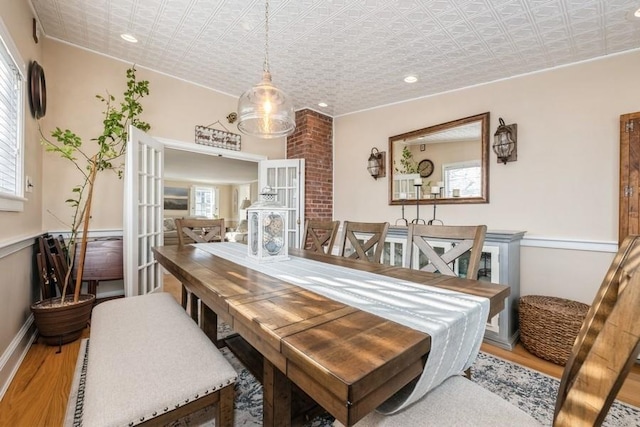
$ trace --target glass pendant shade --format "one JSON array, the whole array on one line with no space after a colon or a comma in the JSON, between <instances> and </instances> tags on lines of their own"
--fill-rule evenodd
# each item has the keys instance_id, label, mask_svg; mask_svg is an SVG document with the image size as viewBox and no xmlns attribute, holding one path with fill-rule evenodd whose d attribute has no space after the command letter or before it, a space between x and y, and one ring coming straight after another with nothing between
<instances>
[{"instance_id":1,"label":"glass pendant shade","mask_svg":"<svg viewBox=\"0 0 640 427\"><path fill-rule=\"evenodd\" d=\"M513 149L514 142L511 138L510 133L506 132L501 133L495 137L493 147L496 153L500 157L508 157L511 153Z\"/></svg>"},{"instance_id":2,"label":"glass pendant shade","mask_svg":"<svg viewBox=\"0 0 640 427\"><path fill-rule=\"evenodd\" d=\"M293 133L295 129L295 114L292 103L285 93L272 84L270 72L264 70L262 81L245 92L240 98L238 104L238 127L240 131L246 134L268 139L287 136Z\"/></svg>"}]
</instances>

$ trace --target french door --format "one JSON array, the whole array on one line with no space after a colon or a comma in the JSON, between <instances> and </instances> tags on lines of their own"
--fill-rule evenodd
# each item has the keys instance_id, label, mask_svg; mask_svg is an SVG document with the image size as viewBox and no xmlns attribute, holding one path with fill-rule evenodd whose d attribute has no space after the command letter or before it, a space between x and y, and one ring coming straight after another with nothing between
<instances>
[{"instance_id":1,"label":"french door","mask_svg":"<svg viewBox=\"0 0 640 427\"><path fill-rule=\"evenodd\" d=\"M288 214L287 234L289 247L293 247L298 248L302 234L304 223L304 213L305 195L304 188L305 184L304 167L304 159L289 159L285 160L264 160L259 162L259 168L258 193L262 192L263 188L267 186L271 187L277 194L277 201L287 208Z\"/></svg>"},{"instance_id":2,"label":"french door","mask_svg":"<svg viewBox=\"0 0 640 427\"><path fill-rule=\"evenodd\" d=\"M163 245L163 177L164 145L133 126L129 130L129 137L126 155L124 180L124 203L123 224L124 246L124 288L126 297L162 291L162 272L161 267L154 258L151 250L153 246Z\"/></svg>"},{"instance_id":3,"label":"french door","mask_svg":"<svg viewBox=\"0 0 640 427\"><path fill-rule=\"evenodd\" d=\"M123 225L124 247L124 278L125 296L141 295L162 290L162 269L153 256L151 247L163 245L163 195L164 147L175 148L180 145L166 140L158 141L132 126L130 130L125 165L125 179ZM302 232L304 213L304 159L261 161L259 165L259 190L268 185L278 193L278 201L287 208L289 221L287 233L291 247L297 247ZM261 156L245 154L242 159L256 161Z\"/></svg>"}]
</instances>

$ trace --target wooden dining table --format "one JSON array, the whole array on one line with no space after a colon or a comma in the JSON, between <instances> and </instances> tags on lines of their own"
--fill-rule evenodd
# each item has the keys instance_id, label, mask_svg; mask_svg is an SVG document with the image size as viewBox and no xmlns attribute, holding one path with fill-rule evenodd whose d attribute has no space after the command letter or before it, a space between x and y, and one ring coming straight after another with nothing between
<instances>
[{"instance_id":1,"label":"wooden dining table","mask_svg":"<svg viewBox=\"0 0 640 427\"><path fill-rule=\"evenodd\" d=\"M351 426L421 374L431 347L430 335L320 295L288 282L214 255L193 245L154 247L153 251L158 262L202 301L201 327L213 340L217 340L217 317L228 323L244 343L244 347L236 344L235 348L251 350L262 359L259 373L263 388L263 422L265 426L288 426L304 420L299 413L303 405L296 403L298 394L303 393L346 426ZM488 298L490 302L489 319L503 310L509 287L501 285L311 252L289 248L289 255L436 287Z\"/></svg>"}]
</instances>

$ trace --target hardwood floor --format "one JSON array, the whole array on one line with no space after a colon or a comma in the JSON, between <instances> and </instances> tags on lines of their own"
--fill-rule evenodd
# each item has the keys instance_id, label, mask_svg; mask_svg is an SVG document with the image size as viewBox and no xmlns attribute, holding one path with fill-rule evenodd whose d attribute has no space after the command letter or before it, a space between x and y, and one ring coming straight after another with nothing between
<instances>
[{"instance_id":1,"label":"hardwood floor","mask_svg":"<svg viewBox=\"0 0 640 427\"><path fill-rule=\"evenodd\" d=\"M81 341L77 341L62 346L62 352L56 354L58 347L35 343L30 348L17 373L0 403L0 426L32 427L39 426L61 426L64 419L65 412ZM90 336L88 327L83 333L82 339Z\"/></svg>"},{"instance_id":2,"label":"hardwood floor","mask_svg":"<svg viewBox=\"0 0 640 427\"><path fill-rule=\"evenodd\" d=\"M63 346L60 354L55 353L58 348L38 343L33 344L3 398L0 402L0 427L9 426L15 427L58 426L62 425L81 340ZM563 367L538 358L530 354L519 343L512 352L487 344L482 344L482 351L527 367L557 378L561 378ZM621 401L640 407L640 365L636 364L626 381L618 396ZM169 292L180 302L180 284L174 277L167 275L164 283L165 291ZM88 328L83 332L83 338L89 337L90 332Z\"/></svg>"}]
</instances>

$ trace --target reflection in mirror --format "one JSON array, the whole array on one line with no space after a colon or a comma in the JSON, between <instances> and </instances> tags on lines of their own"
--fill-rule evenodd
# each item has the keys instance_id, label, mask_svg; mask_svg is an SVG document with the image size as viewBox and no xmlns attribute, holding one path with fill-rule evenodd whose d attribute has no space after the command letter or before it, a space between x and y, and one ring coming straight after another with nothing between
<instances>
[{"instance_id":1,"label":"reflection in mirror","mask_svg":"<svg viewBox=\"0 0 640 427\"><path fill-rule=\"evenodd\" d=\"M389 204L396 205L408 201L413 204L418 200L420 204L487 203L489 199L488 189L489 121L489 112L394 136L389 138L390 168L391 176L389 180Z\"/></svg>"}]
</instances>

